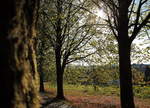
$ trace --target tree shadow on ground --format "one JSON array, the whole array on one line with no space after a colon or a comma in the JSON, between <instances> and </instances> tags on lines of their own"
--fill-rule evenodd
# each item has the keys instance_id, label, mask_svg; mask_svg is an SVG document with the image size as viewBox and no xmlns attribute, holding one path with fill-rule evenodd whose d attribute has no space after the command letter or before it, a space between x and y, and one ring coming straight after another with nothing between
<instances>
[{"instance_id":1,"label":"tree shadow on ground","mask_svg":"<svg viewBox=\"0 0 150 108\"><path fill-rule=\"evenodd\" d=\"M41 108L76 108L74 107L73 107L67 99L62 100L55 98L53 93L49 92L42 92L41 94L40 92L41 98Z\"/></svg>"}]
</instances>

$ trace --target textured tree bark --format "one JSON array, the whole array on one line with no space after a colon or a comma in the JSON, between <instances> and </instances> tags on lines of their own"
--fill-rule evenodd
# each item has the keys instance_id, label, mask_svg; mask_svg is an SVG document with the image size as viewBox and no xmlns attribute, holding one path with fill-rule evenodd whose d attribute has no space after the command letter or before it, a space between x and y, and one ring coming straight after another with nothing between
<instances>
[{"instance_id":1,"label":"textured tree bark","mask_svg":"<svg viewBox=\"0 0 150 108\"><path fill-rule=\"evenodd\" d=\"M0 106L2 108L35 108L39 107L38 97L37 90L37 71L35 51L35 39L36 37L35 28L37 16L38 4L38 0L2 0L0 4L0 13L1 17L0 22L0 51L1 49L0 58L0 73L1 71L0 80L0 101L1 99Z\"/></svg>"}]
</instances>

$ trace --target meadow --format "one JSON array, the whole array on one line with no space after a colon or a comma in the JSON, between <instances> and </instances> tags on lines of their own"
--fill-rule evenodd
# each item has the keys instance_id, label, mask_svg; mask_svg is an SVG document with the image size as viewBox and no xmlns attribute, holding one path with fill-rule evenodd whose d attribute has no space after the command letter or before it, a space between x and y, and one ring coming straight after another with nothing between
<instances>
[{"instance_id":1,"label":"meadow","mask_svg":"<svg viewBox=\"0 0 150 108\"><path fill-rule=\"evenodd\" d=\"M92 85L78 85L64 84L64 88L65 96L67 101L65 103L69 104L75 108L120 108L120 97L119 99L120 94L119 92L120 90L118 86L96 86L96 90L95 87ZM134 90L135 100L136 108L150 108L150 86L134 86ZM45 89L47 93L46 95L50 98L51 98L55 97L56 93L56 86L48 82L46 83L45 84Z\"/></svg>"}]
</instances>

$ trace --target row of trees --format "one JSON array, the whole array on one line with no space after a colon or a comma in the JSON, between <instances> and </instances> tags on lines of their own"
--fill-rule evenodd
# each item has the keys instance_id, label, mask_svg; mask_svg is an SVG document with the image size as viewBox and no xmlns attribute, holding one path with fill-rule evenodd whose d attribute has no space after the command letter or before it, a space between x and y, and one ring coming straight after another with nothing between
<instances>
[{"instance_id":1,"label":"row of trees","mask_svg":"<svg viewBox=\"0 0 150 108\"><path fill-rule=\"evenodd\" d=\"M63 75L66 65L66 64L70 63L70 55L78 53L83 46L87 43L86 39L90 40L91 36L96 35L95 29L91 31L91 27L94 28L94 27L98 28L97 24L98 25L104 25L110 28L118 43L119 63L120 81L121 93L121 102L122 108L135 108L134 102L132 84L131 58L130 60L131 53L131 45L133 41L138 35L141 31L143 34L144 27L149 27L149 20L150 16L148 4L150 2L147 0L141 0L137 1L133 0L110 0L112 1L106 0L107 1L99 0L92 0L93 5L94 4L104 11L106 15L106 18L104 18L105 24L101 24L89 19L95 19L91 14L90 8L88 8L89 4L91 5L91 2L87 0L85 1L68 0L70 1L55 0L51 4L54 8L50 11L54 14L48 15L49 10L46 9L44 12L45 16L50 20L50 25L51 29L48 31L51 31L49 36L53 47L55 52L56 67L57 79L57 98L64 99L63 88ZM73 61L77 59L71 58ZM83 57L78 57L81 58Z\"/></svg>"},{"instance_id":2,"label":"row of trees","mask_svg":"<svg viewBox=\"0 0 150 108\"><path fill-rule=\"evenodd\" d=\"M44 23L42 31L47 38L50 42L51 46L54 50L57 80L57 98L64 99L63 86L63 76L65 68L67 64L72 62L86 57L94 53L88 46L88 42L97 34L98 34L99 26L102 25L108 26L110 28L118 43L119 62L119 66L121 95L121 108L135 108L134 102L132 84L132 76L130 54L131 49L131 45L133 41L141 31L145 31L144 27L149 28L149 23L150 15L149 6L150 0L138 0L140 1L132 0L48 0L44 0L40 3L43 8L41 8L40 13L40 19L39 23L42 24ZM0 62L1 70L2 74L0 78L0 88L1 100L0 107L19 107L23 108L27 107L34 108L39 107L37 96L36 81L38 81L37 66L35 53L36 45L36 40L37 40L35 28L37 24L39 3L39 0L32 0L34 1L26 0L10 0L12 1L6 0L0 3L1 22L0 25L0 47L1 51L0 56L1 60ZM105 11L107 18L103 20L107 23L104 24L99 24L95 19L93 13L89 10L93 9L94 4ZM44 57L44 53L39 51L40 55L41 53ZM49 4L51 8L47 8ZM41 70L39 75L42 75Z\"/></svg>"}]
</instances>

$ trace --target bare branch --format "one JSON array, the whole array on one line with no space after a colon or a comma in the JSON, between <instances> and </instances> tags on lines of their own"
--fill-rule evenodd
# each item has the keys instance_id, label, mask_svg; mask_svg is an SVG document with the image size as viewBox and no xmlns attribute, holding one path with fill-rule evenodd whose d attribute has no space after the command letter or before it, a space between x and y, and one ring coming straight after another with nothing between
<instances>
[{"instance_id":1,"label":"bare branch","mask_svg":"<svg viewBox=\"0 0 150 108\"><path fill-rule=\"evenodd\" d=\"M89 54L88 54L84 56L76 58L71 58L73 59L68 60L66 64L72 63L72 62L86 58L89 56L93 55L94 54L96 53L94 52Z\"/></svg>"},{"instance_id":2,"label":"bare branch","mask_svg":"<svg viewBox=\"0 0 150 108\"><path fill-rule=\"evenodd\" d=\"M131 43L135 38L141 29L143 27L147 24L149 19L150 19L150 11L148 14L139 26L135 28L133 32L131 37L130 38Z\"/></svg>"}]
</instances>

